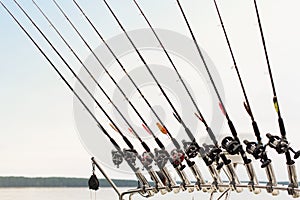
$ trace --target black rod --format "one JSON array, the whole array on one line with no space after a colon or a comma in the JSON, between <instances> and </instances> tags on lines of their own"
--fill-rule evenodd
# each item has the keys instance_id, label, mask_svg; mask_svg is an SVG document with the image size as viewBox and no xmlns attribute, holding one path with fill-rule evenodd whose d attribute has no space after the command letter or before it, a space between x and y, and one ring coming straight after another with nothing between
<instances>
[{"instance_id":1,"label":"black rod","mask_svg":"<svg viewBox=\"0 0 300 200\"><path fill-rule=\"evenodd\" d=\"M221 105L228 123L228 125L233 136L235 140L239 143L240 143L240 141L236 130L233 123L229 117L228 113L220 95L220 94L214 81L209 69L202 52L194 34L192 29L179 0L176 0L178 6L180 10L186 24L189 30L189 32L192 38L197 49L199 55L203 63L212 84L215 92ZM247 164L251 163L251 162L250 158L249 160L242 146L240 148L240 154L243 159L244 163Z\"/></svg>"},{"instance_id":2,"label":"black rod","mask_svg":"<svg viewBox=\"0 0 300 200\"><path fill-rule=\"evenodd\" d=\"M234 66L236 72L239 80L240 85L242 89L243 94L245 99L244 106L252 121L252 124L255 135L259 144L262 144L262 140L261 136L257 123L254 118L252 110L250 106L249 100L241 77L233 51L225 26L217 3L216 0L214 0L215 7L221 24L222 28L230 53Z\"/></svg>"},{"instance_id":3,"label":"black rod","mask_svg":"<svg viewBox=\"0 0 300 200\"><path fill-rule=\"evenodd\" d=\"M147 105L163 127L161 128L165 129L167 133L170 137L175 147L179 149L180 147L179 143L175 140L174 139L172 135L164 124L160 117L159 116L146 98L138 87L135 82L126 70L124 66L121 62L117 56L105 40L104 38L97 29L92 22L85 13L78 3L74 0L73 1L77 7L84 16L88 22L92 27L96 33L110 52L113 56L126 75L137 90ZM131 102L123 90L121 89L117 83L110 74L106 67L103 65L101 65L102 67L109 76L114 83L130 105L138 115L141 119L142 119L141 115L139 115L137 110L133 104ZM158 140L159 140L150 129L149 129L151 133L157 141ZM160 141L160 147L165 148ZM144 124L148 127L146 121Z\"/></svg>"},{"instance_id":4,"label":"black rod","mask_svg":"<svg viewBox=\"0 0 300 200\"><path fill-rule=\"evenodd\" d=\"M287 140L286 135L286 130L284 124L284 122L282 118L280 110L277 96L275 86L274 80L270 63L268 53L266 44L263 30L262 26L259 12L256 0L254 0L254 4L256 13L257 19L259 26L260 33L263 46L268 69L273 92L273 100L274 106L278 116L278 122L280 130L281 135L283 140ZM285 153L287 164L290 165L294 164L294 162L291 157L290 152L287 150Z\"/></svg>"},{"instance_id":5,"label":"black rod","mask_svg":"<svg viewBox=\"0 0 300 200\"><path fill-rule=\"evenodd\" d=\"M2 6L6 11L13 19L21 29L31 41L39 51L49 63L51 66L59 76L64 82L71 91L78 99L91 116L95 121L97 125L103 132L108 138L113 145L122 156L124 156L123 152L118 144L109 134L89 108L84 102L78 94L66 79L54 64L44 51L35 40L29 33L21 24L19 21L7 7L0 1L0 3ZM39 29L31 19L22 7L14 0L14 1L20 9L22 11L38 30L40 30ZM130 162L128 162L129 166L136 172L137 168L133 166ZM40 31L41 35L45 35L41 32Z\"/></svg>"},{"instance_id":6,"label":"black rod","mask_svg":"<svg viewBox=\"0 0 300 200\"><path fill-rule=\"evenodd\" d=\"M173 114L175 117L181 124L184 128L189 138L193 141L195 141L195 139L193 135L180 116L175 107L160 84L151 70L149 66L144 58L131 38L128 34L126 30L114 12L111 7L107 2L106 0L103 0L104 3L110 12L113 16L115 20L126 36L128 40L131 44L133 48L134 48L140 59L143 63L154 80L156 84L159 88L168 103L171 107L173 111Z\"/></svg>"},{"instance_id":7,"label":"black rod","mask_svg":"<svg viewBox=\"0 0 300 200\"><path fill-rule=\"evenodd\" d=\"M186 85L176 66L161 40L150 22L136 0L133 0L136 6L142 15L148 25L162 48L170 63L179 78L179 79L192 102L198 113L198 115L197 115L200 120L205 126L211 139L215 145L218 145L218 142L213 132L209 130L211 130L211 129L208 125L196 102Z\"/></svg>"}]
</instances>

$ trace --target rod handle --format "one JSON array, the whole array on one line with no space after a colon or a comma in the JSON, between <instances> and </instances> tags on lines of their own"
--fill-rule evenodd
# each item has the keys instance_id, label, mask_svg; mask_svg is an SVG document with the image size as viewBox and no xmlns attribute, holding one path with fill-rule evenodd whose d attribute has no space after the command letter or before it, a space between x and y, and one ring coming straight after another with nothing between
<instances>
[{"instance_id":1,"label":"rod handle","mask_svg":"<svg viewBox=\"0 0 300 200\"><path fill-rule=\"evenodd\" d=\"M180 149L180 145L176 139L172 137L172 139L171 137L172 142L176 148L176 149Z\"/></svg>"},{"instance_id":2,"label":"rod handle","mask_svg":"<svg viewBox=\"0 0 300 200\"><path fill-rule=\"evenodd\" d=\"M148 145L143 141L141 143L144 148L146 151L146 152L150 152L150 149Z\"/></svg>"},{"instance_id":3,"label":"rod handle","mask_svg":"<svg viewBox=\"0 0 300 200\"><path fill-rule=\"evenodd\" d=\"M216 138L211 128L209 127L206 128L206 129L209 135L209 136L215 145L216 144L218 143Z\"/></svg>"},{"instance_id":4,"label":"rod handle","mask_svg":"<svg viewBox=\"0 0 300 200\"><path fill-rule=\"evenodd\" d=\"M159 138L156 137L155 140L158 145L161 149L165 149L164 145L162 143L159 139Z\"/></svg>"},{"instance_id":5,"label":"rod handle","mask_svg":"<svg viewBox=\"0 0 300 200\"><path fill-rule=\"evenodd\" d=\"M257 139L258 143L261 143L262 140L258 126L256 122L257 121L252 121L252 124L255 135Z\"/></svg>"},{"instance_id":6,"label":"rod handle","mask_svg":"<svg viewBox=\"0 0 300 200\"><path fill-rule=\"evenodd\" d=\"M238 137L237 132L231 120L228 120L228 124L231 132L234 138L239 142L239 141Z\"/></svg>"},{"instance_id":7,"label":"rod handle","mask_svg":"<svg viewBox=\"0 0 300 200\"><path fill-rule=\"evenodd\" d=\"M134 149L133 145L132 144L127 137L123 136L123 139L130 149Z\"/></svg>"},{"instance_id":8,"label":"rod handle","mask_svg":"<svg viewBox=\"0 0 300 200\"><path fill-rule=\"evenodd\" d=\"M110 138L111 143L112 143L117 150L121 151L121 149L119 145L117 143L113 138Z\"/></svg>"},{"instance_id":9,"label":"rod handle","mask_svg":"<svg viewBox=\"0 0 300 200\"><path fill-rule=\"evenodd\" d=\"M280 116L278 119L278 120L280 131L281 134L284 139L286 136L286 132L283 120Z\"/></svg>"}]
</instances>

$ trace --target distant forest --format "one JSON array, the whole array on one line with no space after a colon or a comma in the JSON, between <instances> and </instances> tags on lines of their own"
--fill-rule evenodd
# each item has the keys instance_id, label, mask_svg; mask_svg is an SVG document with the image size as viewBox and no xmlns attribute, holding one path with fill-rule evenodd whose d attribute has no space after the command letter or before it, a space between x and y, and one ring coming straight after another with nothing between
<instances>
[{"instance_id":1,"label":"distant forest","mask_svg":"<svg viewBox=\"0 0 300 200\"><path fill-rule=\"evenodd\" d=\"M17 177L0 177L0 187L88 187L88 179L82 178L67 178L59 177L39 178ZM121 180L115 179L114 182L118 187L137 187L137 181L133 180ZM108 182L104 179L99 179L100 183L100 187L111 187Z\"/></svg>"},{"instance_id":2,"label":"distant forest","mask_svg":"<svg viewBox=\"0 0 300 200\"><path fill-rule=\"evenodd\" d=\"M0 188L3 187L88 187L88 179L84 178L74 178L54 177L45 178L43 177L39 178L17 177L0 177ZM136 180L127 180L113 179L114 183L119 187L127 187L136 188L138 184ZM99 179L100 183L100 188L103 187L111 187L108 182L104 179ZM278 182L279 185L288 185L288 182ZM266 182L259 182L262 184L266 184ZM241 181L245 184L246 182ZM153 184L151 181L151 185Z\"/></svg>"}]
</instances>

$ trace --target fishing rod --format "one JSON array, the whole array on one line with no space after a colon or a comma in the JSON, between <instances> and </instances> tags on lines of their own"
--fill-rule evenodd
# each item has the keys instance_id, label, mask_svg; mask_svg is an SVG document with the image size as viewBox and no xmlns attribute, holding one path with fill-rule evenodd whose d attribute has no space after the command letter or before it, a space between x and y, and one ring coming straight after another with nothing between
<instances>
[{"instance_id":1,"label":"fishing rod","mask_svg":"<svg viewBox=\"0 0 300 200\"><path fill-rule=\"evenodd\" d=\"M178 76L180 81L184 87L186 91L198 113L194 113L197 117L205 126L209 136L214 144L216 148L210 148L208 152L208 157L212 160L216 160L217 164L220 156L223 160L223 163L219 163L217 167L217 169L221 169L221 168L224 163L227 167L232 169L228 171L232 171L234 173L233 176L237 178L230 160L226 158L227 157L223 154L221 149L215 136L215 135L212 130L208 125L204 117L195 101L177 69L172 59L158 35L148 19L142 9L139 5L136 0L133 0L135 5L138 9L153 33L155 37L159 43L164 52L173 68ZM209 159L204 159L207 166L210 166L214 163L207 160ZM217 184L217 182L222 183L221 179L217 177L213 177ZM205 155L205 152L203 148L202 153L202 155Z\"/></svg>"},{"instance_id":2,"label":"fishing rod","mask_svg":"<svg viewBox=\"0 0 300 200\"><path fill-rule=\"evenodd\" d=\"M148 101L144 96L131 77L127 72L125 68L116 55L110 47L94 25L77 2L74 0L73 1L77 7L83 15L102 41L106 46L117 62L133 84L136 88L145 101L148 106L157 118L158 119L160 123L156 123L162 133L167 134L170 136L171 140L176 148L176 152L178 152L183 153L184 152L180 150L180 146L176 139L169 134L170 133L165 125L160 124L164 124ZM192 171L197 180L196 184L197 188L195 189L200 190L201 186L198 184L204 184L206 183L199 169L196 164L192 161L185 157L184 159L185 159ZM130 102L126 95L114 80L115 85L119 88L119 89L125 98L133 108L135 108L134 107ZM108 70L103 66L102 66L106 72L107 73L109 74ZM174 149L171 153L172 156L174 156ZM206 191L206 188L202 190ZM152 135L154 135L153 132ZM111 76L110 77L113 79Z\"/></svg>"},{"instance_id":3,"label":"fishing rod","mask_svg":"<svg viewBox=\"0 0 300 200\"><path fill-rule=\"evenodd\" d=\"M163 185L162 181L161 180L153 169L151 165L155 159L155 158L149 147L139 136L122 113L114 103L105 91L100 85L90 71L72 48L59 31L50 20L43 11L37 4L34 0L33 2L34 4L43 16L54 29L55 31L66 45L71 51L76 58L90 76L95 83L106 97L109 101L114 107L129 127L131 131L140 142L141 144L144 148L146 152L144 152L141 160L143 164L143 165L150 175L152 179L155 183L156 189L162 187ZM118 132L119 132L117 128L112 123L111 126ZM166 194L167 190L160 190L162 194ZM116 153L114 156L117 157Z\"/></svg>"},{"instance_id":4,"label":"fishing rod","mask_svg":"<svg viewBox=\"0 0 300 200\"><path fill-rule=\"evenodd\" d=\"M127 157L126 152L126 151L123 152L118 144L109 134L96 117L74 89L58 69L47 55L29 33L21 24L19 21L7 7L0 1L0 3L2 6L6 11L13 19L32 42L36 47L49 63L55 71L64 82L67 86L78 99L91 116L95 121L98 127L105 134L121 156L125 159L129 166L134 172L139 181L143 184L143 187L150 187L150 186L147 180L141 172L139 168L135 166L135 160ZM32 23L35 27L41 34L44 38L45 34L39 29L34 22L29 16L24 9L20 6L18 2L14 0L15 3L19 8L26 16ZM153 196L153 192L151 191L147 191L148 196ZM128 147L131 144L128 140Z\"/></svg>"},{"instance_id":5,"label":"fishing rod","mask_svg":"<svg viewBox=\"0 0 300 200\"><path fill-rule=\"evenodd\" d=\"M260 159L261 163L262 163L261 168L264 168L266 172L269 182L267 183L268 189L267 187L267 192L272 193L272 195L277 195L279 194L279 190L273 190L272 186L277 186L277 183L271 160L268 158L266 150L266 145L263 144L259 128L253 114L245 88L244 84L241 77L233 51L224 23L217 3L216 0L214 0L214 3L222 28L230 53L234 66L237 75L239 80L240 86L241 86L245 101L244 104L245 109L250 117L251 118L253 130L257 140L257 142L250 142L246 140L244 140L244 142L246 146L246 150L249 154L253 155L255 159Z\"/></svg>"},{"instance_id":6,"label":"fishing rod","mask_svg":"<svg viewBox=\"0 0 300 200\"><path fill-rule=\"evenodd\" d=\"M269 139L269 146L275 149L276 149L277 153L281 154L285 154L287 167L288 169L288 174L290 182L289 187L288 193L294 197L300 197L300 193L295 191L294 192L294 188L298 188L299 187L297 177L295 162L291 157L290 151L294 153L294 159L297 159L300 155L300 151L295 152L289 145L289 143L286 136L286 132L283 119L281 115L275 85L271 67L270 63L267 49L263 30L262 26L259 12L256 0L254 0L254 4L257 20L259 25L259 29L263 46L269 74L270 79L273 93L273 102L278 118L278 122L281 135L281 139L280 137L269 134L266 135Z\"/></svg>"},{"instance_id":7,"label":"fishing rod","mask_svg":"<svg viewBox=\"0 0 300 200\"><path fill-rule=\"evenodd\" d=\"M164 167L166 163L166 158L169 158L169 160L179 176L182 180L181 190L186 190L185 186L190 184L190 182L186 175L184 171L183 172L184 166L180 164L183 160L184 156L183 152L179 151L178 150L178 149L171 151L172 158L169 154L165 149L164 145L162 143L154 134L146 123L141 116L134 107L132 103L130 101L130 105L132 106L139 117L144 123L144 127L154 138L156 142L161 149L162 150L155 150L156 156L163 161L159 164L160 168L165 169L167 169L162 167ZM117 87L128 101L129 103L129 100L116 82L112 77L108 71L100 60L98 56L94 53L92 49L84 38L75 26L55 0L53 0L56 6L65 17L75 31L88 48L95 57L98 62L106 72ZM171 189L174 185L176 185L175 181L171 178L170 174L165 174L166 173L163 169L162 171L166 177L169 178L169 184ZM192 192L194 188L189 188L187 191ZM179 192L179 189L174 189L175 193Z\"/></svg>"},{"instance_id":8,"label":"fishing rod","mask_svg":"<svg viewBox=\"0 0 300 200\"><path fill-rule=\"evenodd\" d=\"M149 103L141 92L138 87L130 76L126 71L122 64L118 61L118 59L114 54L115 59L117 60L120 65L122 69L128 77L140 94L145 101L146 103L157 118L160 123L158 125L161 130L161 127L164 128L166 133L168 133L172 141L176 143L178 149L179 145L178 142L176 140L167 129L166 127L160 119L159 117ZM205 182L203 178L201 178L200 170L199 172L195 173L195 167L194 169L195 163L193 162L191 162L186 159L187 162L197 180L204 184ZM196 156L197 154L194 153L196 148L196 152L197 150L198 152L199 146L197 143L193 142L193 148L191 144L188 152L187 150L187 154L189 158L192 158ZM96 29L90 21L90 23L94 29L97 33L104 43L106 43L104 39L103 38ZM188 132L188 134L192 137L191 140L194 140L193 136L189 130L188 131L186 125L185 128ZM120 23L119 24L124 31L128 38L128 34L127 33ZM116 16L110 8L110 6L109 9L112 13L115 18L116 18ZM218 176L218 174L215 169L213 174L217 174L214 176ZM109 46L106 44L106 45L111 52L113 55L113 53ZM184 144L184 146L188 146L188 144ZM136 50L138 49L134 46ZM107 5L108 6L107 2L105 2Z\"/></svg>"},{"instance_id":9,"label":"fishing rod","mask_svg":"<svg viewBox=\"0 0 300 200\"><path fill-rule=\"evenodd\" d=\"M239 154L242 158L248 174L249 180L250 178L249 185L249 189L255 193L259 193L260 189L253 187L256 185L258 185L258 181L253 167L251 159L248 158L245 152L237 134L237 132L229 116L221 97L214 81L211 74L204 57L198 43L187 18L179 0L176 0L178 6L182 15L193 40L197 49L199 55L209 76L211 82L213 86L215 92L217 96L220 103L220 106L227 120L228 125L233 137L229 136L224 138L222 142L222 146L228 153L232 155Z\"/></svg>"}]
</instances>

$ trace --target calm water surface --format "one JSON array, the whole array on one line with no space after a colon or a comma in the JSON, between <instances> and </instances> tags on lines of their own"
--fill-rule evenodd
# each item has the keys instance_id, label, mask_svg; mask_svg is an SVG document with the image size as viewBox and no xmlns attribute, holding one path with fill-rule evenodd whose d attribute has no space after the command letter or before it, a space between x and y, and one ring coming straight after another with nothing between
<instances>
[{"instance_id":1,"label":"calm water surface","mask_svg":"<svg viewBox=\"0 0 300 200\"><path fill-rule=\"evenodd\" d=\"M87 188L0 188L0 200L66 200L70 199L75 200L91 200L91 194L94 200L95 193L91 193ZM282 193L277 197L273 197L270 195L263 192L259 195L255 195L250 193L245 189L244 192L240 194L236 194L232 193L230 199L235 200L260 199L267 200L271 199L275 200L290 199L293 199L284 192L280 192ZM170 193L166 195L162 196L159 195L155 197L149 199L157 200L161 199L163 200L167 199L176 200L202 200L209 199L209 195L205 193L201 192L197 192L190 194L186 192L183 192L176 195ZM118 200L117 196L112 189L108 188L101 188L96 194L96 200ZM143 199L139 195L135 195L133 200L138 200Z\"/></svg>"}]
</instances>

